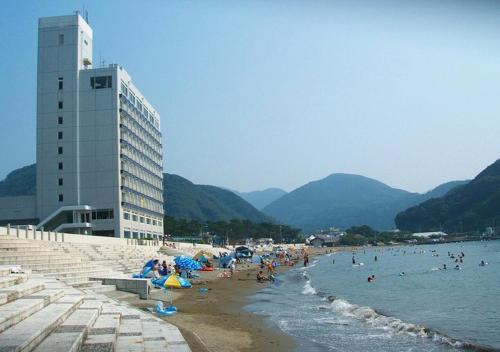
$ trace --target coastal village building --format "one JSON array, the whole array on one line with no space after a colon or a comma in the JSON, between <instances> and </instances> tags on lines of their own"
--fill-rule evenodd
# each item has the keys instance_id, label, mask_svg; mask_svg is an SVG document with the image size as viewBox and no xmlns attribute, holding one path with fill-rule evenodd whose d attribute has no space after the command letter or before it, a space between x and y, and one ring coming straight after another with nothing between
<instances>
[{"instance_id":1,"label":"coastal village building","mask_svg":"<svg viewBox=\"0 0 500 352\"><path fill-rule=\"evenodd\" d=\"M134 85L130 76L123 67L115 64L98 68L93 68L93 32L87 21L78 14L66 16L40 18L38 29L37 120L36 185L36 196L10 197L0 198L0 223L23 224L33 224L44 230L131 238L156 238L163 234L163 172L162 139L159 114Z\"/></svg>"}]
</instances>

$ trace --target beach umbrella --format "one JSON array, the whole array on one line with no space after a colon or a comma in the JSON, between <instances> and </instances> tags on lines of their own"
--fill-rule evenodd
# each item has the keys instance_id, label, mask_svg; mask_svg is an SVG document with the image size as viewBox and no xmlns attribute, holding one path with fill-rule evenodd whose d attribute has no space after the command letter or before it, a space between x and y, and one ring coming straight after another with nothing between
<instances>
[{"instance_id":1,"label":"beach umbrella","mask_svg":"<svg viewBox=\"0 0 500 352\"><path fill-rule=\"evenodd\" d=\"M202 267L200 263L186 256L177 256L179 257L175 257L174 261L177 266L181 269L188 270L200 270Z\"/></svg>"},{"instance_id":2,"label":"beach umbrella","mask_svg":"<svg viewBox=\"0 0 500 352\"><path fill-rule=\"evenodd\" d=\"M165 288L171 287L169 288L189 288L191 287L191 283L187 280L179 276L173 274L168 276L163 285L164 285Z\"/></svg>"}]
</instances>

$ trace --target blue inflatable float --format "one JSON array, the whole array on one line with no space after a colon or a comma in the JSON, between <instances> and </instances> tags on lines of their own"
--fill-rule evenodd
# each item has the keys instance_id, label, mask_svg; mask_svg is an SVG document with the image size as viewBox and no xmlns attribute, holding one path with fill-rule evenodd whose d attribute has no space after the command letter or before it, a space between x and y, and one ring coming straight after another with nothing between
<instances>
[{"instance_id":1,"label":"blue inflatable float","mask_svg":"<svg viewBox=\"0 0 500 352\"><path fill-rule=\"evenodd\" d=\"M173 315L177 312L177 308L175 306L171 305L170 305L166 307L163 306L163 302L159 301L156 303L155 310L154 308L155 313L160 314L158 315L169 316Z\"/></svg>"}]
</instances>

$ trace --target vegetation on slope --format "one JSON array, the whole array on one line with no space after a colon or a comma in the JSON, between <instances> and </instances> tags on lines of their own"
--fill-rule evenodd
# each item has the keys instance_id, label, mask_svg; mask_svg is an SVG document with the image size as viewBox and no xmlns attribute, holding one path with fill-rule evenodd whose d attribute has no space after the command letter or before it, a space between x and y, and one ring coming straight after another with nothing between
<instances>
[{"instance_id":1,"label":"vegetation on slope","mask_svg":"<svg viewBox=\"0 0 500 352\"><path fill-rule=\"evenodd\" d=\"M405 210L397 215L395 221L398 227L403 230L416 231L429 231L440 230L451 233L480 232L489 226L494 227L500 222L500 159L489 166L468 183L455 188L442 197L431 199L423 203Z\"/></svg>"}]
</instances>

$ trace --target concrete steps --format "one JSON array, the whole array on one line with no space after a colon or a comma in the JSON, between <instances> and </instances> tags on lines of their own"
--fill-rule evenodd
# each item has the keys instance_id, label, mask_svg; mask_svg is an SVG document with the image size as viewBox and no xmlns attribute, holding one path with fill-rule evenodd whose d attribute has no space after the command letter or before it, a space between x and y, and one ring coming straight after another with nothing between
<instances>
[{"instance_id":1,"label":"concrete steps","mask_svg":"<svg viewBox=\"0 0 500 352\"><path fill-rule=\"evenodd\" d=\"M30 280L30 281L14 285L0 289L0 305L10 302L42 290L46 287L45 286L42 281L38 280Z\"/></svg>"},{"instance_id":2,"label":"concrete steps","mask_svg":"<svg viewBox=\"0 0 500 352\"><path fill-rule=\"evenodd\" d=\"M0 332L1 332L16 324L20 321L39 311L51 303L64 296L64 290L54 290L46 289L37 292L32 295L19 299L7 304L0 306Z\"/></svg>"},{"instance_id":3,"label":"concrete steps","mask_svg":"<svg viewBox=\"0 0 500 352\"><path fill-rule=\"evenodd\" d=\"M82 309L83 303L79 308L74 311L62 324L39 345L35 348L34 352L47 352L62 351L75 352L79 351L81 346L91 327L99 316L99 309Z\"/></svg>"},{"instance_id":4,"label":"concrete steps","mask_svg":"<svg viewBox=\"0 0 500 352\"><path fill-rule=\"evenodd\" d=\"M6 301L0 305L0 352L52 352L141 351L155 352L166 351L191 351L177 328L151 315L127 306L120 304L93 290L79 289L66 285L62 282L39 274L28 273L23 274L25 281L0 289L0 297L5 297ZM0 266L0 278L6 283L15 283L21 275L9 273L8 269ZM11 276L15 280L8 280ZM95 286L99 286L96 281Z\"/></svg>"},{"instance_id":5,"label":"concrete steps","mask_svg":"<svg viewBox=\"0 0 500 352\"><path fill-rule=\"evenodd\" d=\"M0 333L0 345L6 351L30 351L46 337L56 328L76 309L83 299L83 296L66 296L42 309L18 323L9 329ZM71 297L68 299L64 298Z\"/></svg>"}]
</instances>

